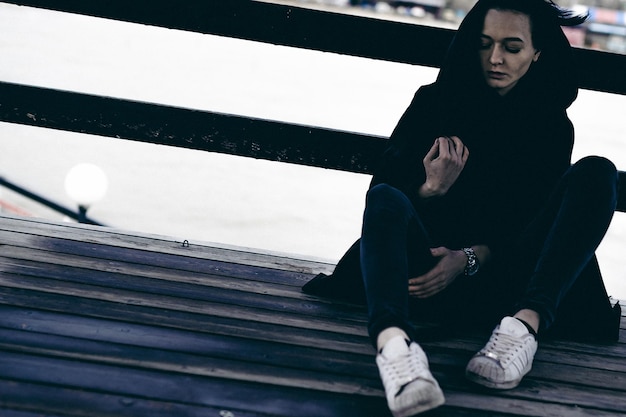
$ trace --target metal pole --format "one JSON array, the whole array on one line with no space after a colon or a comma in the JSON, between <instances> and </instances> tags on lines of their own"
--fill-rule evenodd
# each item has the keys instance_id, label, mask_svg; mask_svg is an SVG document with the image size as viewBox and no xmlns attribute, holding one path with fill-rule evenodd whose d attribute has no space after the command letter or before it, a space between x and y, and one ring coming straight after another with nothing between
<instances>
[{"instance_id":1,"label":"metal pole","mask_svg":"<svg viewBox=\"0 0 626 417\"><path fill-rule=\"evenodd\" d=\"M78 212L63 206L35 193L24 188L7 180L3 177L0 177L0 185L5 187L22 195L51 209L82 223L94 225L105 226L105 225L94 220L88 218L86 214L87 208L80 206Z\"/></svg>"}]
</instances>

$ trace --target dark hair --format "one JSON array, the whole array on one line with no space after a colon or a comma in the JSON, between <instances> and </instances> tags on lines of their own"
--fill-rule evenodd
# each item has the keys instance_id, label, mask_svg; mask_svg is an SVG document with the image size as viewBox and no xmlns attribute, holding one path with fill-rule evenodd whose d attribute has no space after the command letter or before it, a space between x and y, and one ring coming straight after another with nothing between
<instances>
[{"instance_id":1,"label":"dark hair","mask_svg":"<svg viewBox=\"0 0 626 417\"><path fill-rule=\"evenodd\" d=\"M588 18L588 14L582 15L576 14L571 10L562 8L557 5L551 0L543 0L539 1L533 0L488 0L481 2L482 8L485 12L492 9L505 10L522 13L528 16L530 20L532 41L535 47L540 51L552 33L551 29L557 26L576 26L585 22Z\"/></svg>"},{"instance_id":2,"label":"dark hair","mask_svg":"<svg viewBox=\"0 0 626 417\"><path fill-rule=\"evenodd\" d=\"M441 99L446 112L454 111L454 107L462 105L487 88L482 75L477 50L487 12L492 9L513 11L528 15L531 23L531 34L534 48L542 51L540 59L534 63L518 85L527 91L526 95L546 99L538 101L543 105L557 105L564 108L568 107L576 97L578 88L570 45L560 26L573 26L583 23L587 17L578 15L569 10L560 8L551 0L479 0L469 12L461 24L448 50L437 79L442 95Z\"/></svg>"}]
</instances>

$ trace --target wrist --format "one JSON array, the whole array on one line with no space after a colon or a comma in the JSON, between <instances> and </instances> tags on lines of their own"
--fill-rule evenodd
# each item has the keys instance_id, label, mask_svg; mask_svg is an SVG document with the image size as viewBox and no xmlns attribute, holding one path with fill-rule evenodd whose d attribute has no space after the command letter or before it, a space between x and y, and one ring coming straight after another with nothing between
<instances>
[{"instance_id":1,"label":"wrist","mask_svg":"<svg viewBox=\"0 0 626 417\"><path fill-rule=\"evenodd\" d=\"M426 181L420 187L418 191L420 197L424 199L435 197L439 195L439 192L430 184Z\"/></svg>"},{"instance_id":2,"label":"wrist","mask_svg":"<svg viewBox=\"0 0 626 417\"><path fill-rule=\"evenodd\" d=\"M480 267L480 263L478 258L473 248L471 247L467 247L462 249L467 258L466 264L463 272L465 276L470 277L474 275L478 272Z\"/></svg>"}]
</instances>

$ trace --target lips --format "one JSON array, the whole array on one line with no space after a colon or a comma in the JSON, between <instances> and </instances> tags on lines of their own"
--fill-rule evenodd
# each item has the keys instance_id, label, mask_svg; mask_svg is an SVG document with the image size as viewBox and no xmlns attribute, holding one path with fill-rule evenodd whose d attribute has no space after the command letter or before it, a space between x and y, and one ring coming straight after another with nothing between
<instances>
[{"instance_id":1,"label":"lips","mask_svg":"<svg viewBox=\"0 0 626 417\"><path fill-rule=\"evenodd\" d=\"M487 73L488 77L492 79L499 80L504 79L506 76L506 74L501 72L493 71L487 71Z\"/></svg>"}]
</instances>

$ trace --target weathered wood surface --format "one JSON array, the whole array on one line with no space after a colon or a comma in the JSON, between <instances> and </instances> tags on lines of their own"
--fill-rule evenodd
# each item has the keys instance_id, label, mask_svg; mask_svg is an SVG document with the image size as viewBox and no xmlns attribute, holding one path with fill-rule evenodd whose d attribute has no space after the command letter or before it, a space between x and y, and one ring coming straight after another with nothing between
<instances>
[{"instance_id":1,"label":"weathered wood surface","mask_svg":"<svg viewBox=\"0 0 626 417\"><path fill-rule=\"evenodd\" d=\"M43 88L0 82L0 121L138 141L227 154L364 173L371 172L373 162L385 148L387 138L231 115L133 101Z\"/></svg>"},{"instance_id":2,"label":"weathered wood surface","mask_svg":"<svg viewBox=\"0 0 626 417\"><path fill-rule=\"evenodd\" d=\"M146 236L102 228L5 217L0 217L0 415L4 417L65 416L315 416L389 416L365 330L364 308L303 295L299 287L317 272L331 270L333 265L286 256L190 243L174 238ZM446 406L429 415L456 416L617 416L626 415L626 317L620 343L605 345L558 342L542 344L533 371L518 389L505 392L478 391L463 379L464 364L484 341L485 335L436 339L423 343L431 361L432 369L446 393Z\"/></svg>"}]
</instances>

